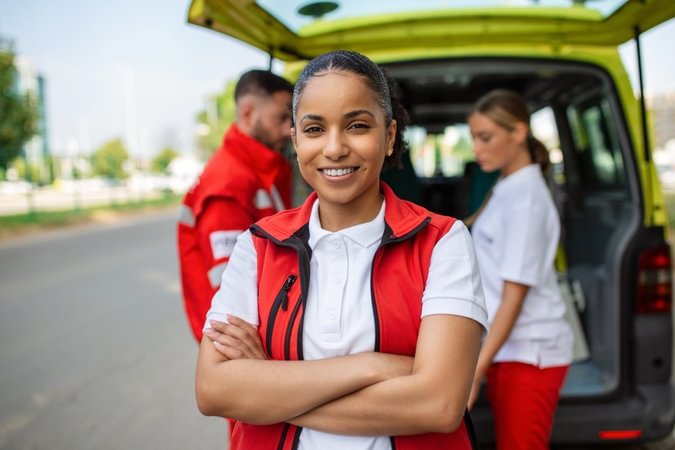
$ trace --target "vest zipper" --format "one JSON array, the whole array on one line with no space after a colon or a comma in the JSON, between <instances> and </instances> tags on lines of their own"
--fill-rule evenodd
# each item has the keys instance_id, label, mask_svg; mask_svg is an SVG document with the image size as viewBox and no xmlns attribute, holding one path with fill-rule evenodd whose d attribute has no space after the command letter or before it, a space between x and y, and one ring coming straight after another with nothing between
<instances>
[{"instance_id":1,"label":"vest zipper","mask_svg":"<svg viewBox=\"0 0 675 450\"><path fill-rule=\"evenodd\" d=\"M291 274L286 280L281 289L275 300L275 304L280 297L281 303L281 307L285 312L288 308L288 292L293 285L297 279L297 275Z\"/></svg>"},{"instance_id":2,"label":"vest zipper","mask_svg":"<svg viewBox=\"0 0 675 450\"><path fill-rule=\"evenodd\" d=\"M268 318L267 335L266 343L267 345L267 353L271 356L272 347L271 342L273 334L274 326L279 309L280 308L285 311L288 307L288 292L297 279L297 276L290 274L282 286L274 301Z\"/></svg>"},{"instance_id":3,"label":"vest zipper","mask_svg":"<svg viewBox=\"0 0 675 450\"><path fill-rule=\"evenodd\" d=\"M277 450L283 450L283 449L286 439L287 434L291 424L285 423L284 422L281 438L278 445Z\"/></svg>"},{"instance_id":4,"label":"vest zipper","mask_svg":"<svg viewBox=\"0 0 675 450\"><path fill-rule=\"evenodd\" d=\"M291 349L290 350L293 325L296 321L301 305L303 308L303 312L300 318L300 322L297 328L297 356L298 360L304 360L302 341L302 337L304 318L304 314L309 285L311 251L304 241L300 237L293 235L292 241L288 244L295 249L298 255L298 259L299 275L301 283L301 289L299 299L293 309L286 333L284 347L288 359L290 359Z\"/></svg>"},{"instance_id":5,"label":"vest zipper","mask_svg":"<svg viewBox=\"0 0 675 450\"><path fill-rule=\"evenodd\" d=\"M298 255L299 276L301 285L301 289L299 299L293 309L285 335L284 344L284 359L290 359L290 347L293 325L296 321L300 305L306 305L307 293L309 284L311 251L306 245L306 238L304 242L297 234L303 231L307 232L306 225L289 238L282 241L277 239L273 236L257 225L253 225L250 229L253 234L268 239L276 245L293 248ZM304 313L298 328L297 351L297 356L299 360L304 359L302 345L302 326L304 317ZM267 337L267 346L271 348L271 339L273 335L274 322L268 322ZM276 297L273 305L278 313L279 306L276 306Z\"/></svg>"},{"instance_id":6,"label":"vest zipper","mask_svg":"<svg viewBox=\"0 0 675 450\"><path fill-rule=\"evenodd\" d=\"M293 326L297 317L299 310L301 304L303 303L301 298L295 305L292 312L290 317L289 324L286 330L284 342L284 351L286 360L291 360L291 341ZM301 353L300 345L300 341L298 341L298 359L303 359ZM301 339L301 327L299 327L299 339Z\"/></svg>"},{"instance_id":7,"label":"vest zipper","mask_svg":"<svg viewBox=\"0 0 675 450\"><path fill-rule=\"evenodd\" d=\"M385 221L385 231L382 239L375 253L371 267L371 298L375 328L375 346L374 350L379 353L380 349L380 324L375 295L374 284L375 261L380 250L386 245L397 242L401 242L414 236L425 227L432 220L429 216L411 231L400 237L396 237L389 226ZM397 450L397 441L395 436L390 436L391 450Z\"/></svg>"},{"instance_id":8,"label":"vest zipper","mask_svg":"<svg viewBox=\"0 0 675 450\"><path fill-rule=\"evenodd\" d=\"M291 238L281 241L275 238L257 225L253 225L250 229L252 233L260 237L266 238L277 245L294 248L298 256L298 262L300 282L300 294L299 299L293 309L285 335L284 344L284 359L290 360L290 345L293 326L297 317L300 306L306 304L307 295L309 283L311 251L306 244L307 239L303 240L295 234ZM302 344L302 333L304 318L304 313L300 319L300 323L298 327L297 342L297 354L298 360L304 360ZM282 292L288 284L288 289L285 290L286 309L287 307L287 292L297 279L294 275L290 275L282 287ZM297 450L299 443L299 438L303 428L301 427L296 427L295 433L292 444L292 450ZM279 450L282 450L290 427L289 423L285 423L279 445ZM267 338L267 346L271 349L274 322L268 323ZM275 317L281 303L283 303L283 296L277 304L277 297L273 305L273 310L276 305ZM305 225L299 232L304 231L307 235L307 230ZM291 282L291 276L295 277ZM269 350L268 355L272 356Z\"/></svg>"},{"instance_id":9,"label":"vest zipper","mask_svg":"<svg viewBox=\"0 0 675 450\"><path fill-rule=\"evenodd\" d=\"M402 236L398 237L395 236L390 226L385 221L385 230L381 241L373 257L373 260L371 266L371 278L370 282L371 292L371 300L372 304L375 328L375 344L374 351L379 352L380 350L380 325L375 296L374 285L374 277L375 261L380 251L385 245L406 240L414 236L425 227L431 221L431 217L426 217L419 225L409 232Z\"/></svg>"}]
</instances>

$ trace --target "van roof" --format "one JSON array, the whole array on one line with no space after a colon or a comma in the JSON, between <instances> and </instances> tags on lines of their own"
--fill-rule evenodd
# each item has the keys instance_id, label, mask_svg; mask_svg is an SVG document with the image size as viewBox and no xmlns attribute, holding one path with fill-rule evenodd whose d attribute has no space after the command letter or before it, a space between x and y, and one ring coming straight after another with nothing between
<instances>
[{"instance_id":1,"label":"van roof","mask_svg":"<svg viewBox=\"0 0 675 450\"><path fill-rule=\"evenodd\" d=\"M366 2L360 0L310 1L247 0L192 0L188 17L190 23L206 27L238 39L285 61L309 59L319 54L338 48L354 50L366 53L388 50L423 49L486 43L521 44L616 46L633 38L637 31L643 32L675 16L675 2L671 0L457 0L452 2L437 0L390 0L386 2Z\"/></svg>"}]
</instances>

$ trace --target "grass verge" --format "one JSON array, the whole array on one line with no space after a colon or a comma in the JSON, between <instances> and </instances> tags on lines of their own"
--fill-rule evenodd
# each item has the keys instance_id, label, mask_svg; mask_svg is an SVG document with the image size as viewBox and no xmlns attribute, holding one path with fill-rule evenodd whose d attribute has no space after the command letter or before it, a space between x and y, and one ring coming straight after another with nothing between
<instances>
[{"instance_id":1,"label":"grass verge","mask_svg":"<svg viewBox=\"0 0 675 450\"><path fill-rule=\"evenodd\" d=\"M168 194L158 198L121 203L82 208L75 210L39 211L30 213L4 216L0 216L0 239L27 234L37 231L47 230L76 225L95 222L108 222L123 216L160 210L177 206L183 197L179 195Z\"/></svg>"},{"instance_id":2,"label":"grass verge","mask_svg":"<svg viewBox=\"0 0 675 450\"><path fill-rule=\"evenodd\" d=\"M95 222L106 222L127 215L148 212L177 206L182 199L182 195L168 194L158 198L84 208L77 210L39 211L34 213L0 216L0 239L26 234L37 231L53 229L73 225ZM664 196L671 230L675 225L675 193L665 193Z\"/></svg>"}]
</instances>

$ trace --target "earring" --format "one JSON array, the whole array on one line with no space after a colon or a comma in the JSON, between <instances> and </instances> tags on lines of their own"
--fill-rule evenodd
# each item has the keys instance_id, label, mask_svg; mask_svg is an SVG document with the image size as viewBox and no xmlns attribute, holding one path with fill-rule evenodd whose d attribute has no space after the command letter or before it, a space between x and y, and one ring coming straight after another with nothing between
<instances>
[{"instance_id":1,"label":"earring","mask_svg":"<svg viewBox=\"0 0 675 450\"><path fill-rule=\"evenodd\" d=\"M393 153L393 148L390 148L387 153L387 155L388 157L392 155Z\"/></svg>"}]
</instances>

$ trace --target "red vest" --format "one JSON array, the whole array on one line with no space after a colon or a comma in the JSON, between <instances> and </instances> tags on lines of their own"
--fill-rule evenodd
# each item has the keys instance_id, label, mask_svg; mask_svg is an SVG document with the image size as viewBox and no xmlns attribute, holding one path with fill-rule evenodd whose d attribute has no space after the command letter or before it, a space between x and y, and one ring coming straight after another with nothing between
<instances>
[{"instance_id":1,"label":"red vest","mask_svg":"<svg viewBox=\"0 0 675 450\"><path fill-rule=\"evenodd\" d=\"M199 220L210 199L225 198L237 205L219 223L225 230L230 229L226 222L250 225L259 220L291 205L291 167L282 155L240 131L236 126L232 125L224 137L222 145L211 158L197 181L184 198L178 225L178 247L184 305L191 328L197 340L201 340L201 332L213 296L217 289L209 279L208 273L214 264L227 262L227 258L215 262L211 253L205 254L199 244L202 224ZM281 198L281 206L277 197Z\"/></svg>"},{"instance_id":2,"label":"red vest","mask_svg":"<svg viewBox=\"0 0 675 450\"><path fill-rule=\"evenodd\" d=\"M380 186L386 201L384 236L374 258L371 282L372 301L375 323L375 351L414 356L421 319L422 296L426 281L432 252L436 242L450 230L455 219L434 214L417 205L399 199L385 183ZM278 360L303 360L302 325L310 273L310 250L308 246L308 222L312 206L316 198L314 192L302 207L277 214L261 220L251 228L257 255L260 324L259 331L264 346L271 358ZM230 449L262 450L273 449L288 450L297 449L301 428L288 424L257 426L238 422L234 426ZM472 449L471 439L464 420L458 430L449 434L434 433L410 436L396 436L391 438L392 450Z\"/></svg>"}]
</instances>

